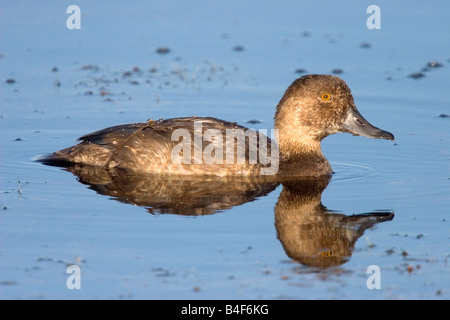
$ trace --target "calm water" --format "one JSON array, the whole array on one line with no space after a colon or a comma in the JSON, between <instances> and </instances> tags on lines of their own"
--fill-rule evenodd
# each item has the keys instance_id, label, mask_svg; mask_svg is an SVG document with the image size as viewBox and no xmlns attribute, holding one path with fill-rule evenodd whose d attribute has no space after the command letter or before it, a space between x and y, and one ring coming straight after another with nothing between
<instances>
[{"instance_id":1,"label":"calm water","mask_svg":"<svg viewBox=\"0 0 450 320\"><path fill-rule=\"evenodd\" d=\"M353 3L280 1L230 1L219 3L150 1L110 5L101 2L77 1L82 13L82 30L66 29L66 9L71 3L2 1L0 13L0 153L0 298L5 299L97 299L317 299L449 299L450 114L450 40L448 36L450 7L448 1L434 1L432 6L416 0L404 4L379 1L382 19L380 31L366 28L368 1ZM256 128L272 129L274 109L286 88L299 74L298 68L310 73L330 73L337 68L352 89L357 107L370 122L395 134L395 143L340 134L325 138L322 149L336 172L328 185L275 185L261 189L256 185L239 184L248 191L245 197L215 180L199 186L191 182L139 180L153 192L161 191L163 197L146 204L142 197L142 188L126 196L105 192L105 181L86 184L87 177L76 178L72 173L32 161L38 156L72 145L79 136L108 126L176 116L214 116ZM81 267L81 290L68 290L66 268L73 263ZM369 265L380 266L381 290L369 290L366 284ZM182 196L191 202L171 211ZM155 52L161 46L171 50L166 55ZM321 251L317 259L311 259L311 252ZM431 60L441 63L424 69ZM418 78L408 76L418 72L425 76ZM251 125L245 122L254 119L260 122Z\"/></svg>"}]
</instances>

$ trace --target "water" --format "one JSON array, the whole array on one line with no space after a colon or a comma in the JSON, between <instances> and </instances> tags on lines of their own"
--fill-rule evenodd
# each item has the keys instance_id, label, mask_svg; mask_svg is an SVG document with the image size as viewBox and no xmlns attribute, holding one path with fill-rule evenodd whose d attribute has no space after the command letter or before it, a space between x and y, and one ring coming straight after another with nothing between
<instances>
[{"instance_id":1,"label":"water","mask_svg":"<svg viewBox=\"0 0 450 320\"><path fill-rule=\"evenodd\" d=\"M167 299L345 299L449 299L449 216L450 197L449 116L450 43L448 34L450 6L446 1L436 1L431 6L415 0L406 4L381 1L382 29L369 31L365 26L369 2L337 4L333 2L253 2L193 3L156 1L109 5L78 0L82 13L82 30L68 30L65 25L67 2L56 6L48 0L35 3L4 1L1 5L1 79L0 244L0 297L4 299L84 299ZM181 116L213 116L258 128L272 129L274 109L287 86L299 75L294 72L301 68L310 73L329 73L334 69L343 69L341 76L350 85L360 112L372 123L395 134L395 143L340 134L324 139L323 151L336 172L320 196L320 187L310 208L323 210L315 218L333 225L332 229L351 238L343 264L322 268L292 258L283 234L292 235L287 229L293 225L312 225L296 216L289 225L279 209L287 189L280 185L247 202L243 198L226 210L226 202L214 213L192 216L153 212L144 207L113 200L111 195L100 195L66 171L34 162L35 157L72 145L78 136L112 125ZM66 268L73 263L81 267L81 290L68 290ZM379 265L381 272L381 290L369 290L366 284L369 265ZM444 66L422 71L429 61L439 61ZM386 218L368 224L368 213L380 217ZM169 54L156 54L158 47L169 47ZM425 77L413 80L409 75L420 71ZM250 125L245 122L253 118L262 122ZM300 200L289 205L305 204ZM358 218L350 224L352 214Z\"/></svg>"}]
</instances>

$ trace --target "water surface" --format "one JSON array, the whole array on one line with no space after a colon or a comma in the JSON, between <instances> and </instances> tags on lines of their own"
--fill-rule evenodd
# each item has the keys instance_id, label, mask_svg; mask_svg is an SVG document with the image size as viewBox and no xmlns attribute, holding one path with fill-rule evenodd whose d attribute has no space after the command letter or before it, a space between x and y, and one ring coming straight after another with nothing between
<instances>
[{"instance_id":1,"label":"water surface","mask_svg":"<svg viewBox=\"0 0 450 320\"><path fill-rule=\"evenodd\" d=\"M1 5L0 88L0 299L25 299L174 299L448 299L450 290L449 269L450 141L449 120L450 40L447 33L450 4L439 0L430 5L415 0L406 4L381 1L382 29L373 31L366 28L368 2L266 2L181 2L151 1L110 5L100 2L78 1L82 14L82 30L68 30L65 25L67 3L3 1ZM113 125L180 116L213 116L255 128L272 129L274 109L287 86L299 75L298 68L310 73L329 73L338 68L352 90L358 110L372 123L395 134L395 142L372 140L340 133L323 140L323 150L336 172L327 186L300 188L275 184L252 194L246 199L230 195L227 201L214 199L215 189L210 192L216 206L204 211L186 206L181 208L196 214L149 209L149 203L137 203L136 198L121 198L77 181L73 173L34 162L35 157L72 145L80 135ZM293 247L314 248L323 230L328 227L349 239L341 262L326 266L300 259L289 248L289 240L301 242ZM66 268L73 263L81 267L82 290L68 290ZM286 207L310 214L287 218L279 209L286 192L293 192L298 199ZM381 290L368 290L366 269L373 264L381 269ZM306 216L321 221L310 237L289 237L294 222L302 229L314 230ZM443 67L426 67L430 61L438 61ZM156 52L161 47L171 48L167 55ZM321 251L323 259L339 251ZM425 76L418 79L408 76L419 71ZM306 207L305 191L312 203Z\"/></svg>"}]
</instances>

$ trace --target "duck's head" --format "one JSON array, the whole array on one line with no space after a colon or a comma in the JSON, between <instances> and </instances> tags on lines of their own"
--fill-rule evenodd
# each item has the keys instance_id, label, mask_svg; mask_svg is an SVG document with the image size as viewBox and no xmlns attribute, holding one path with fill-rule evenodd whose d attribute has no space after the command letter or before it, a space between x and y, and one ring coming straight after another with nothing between
<instances>
[{"instance_id":1,"label":"duck's head","mask_svg":"<svg viewBox=\"0 0 450 320\"><path fill-rule=\"evenodd\" d=\"M306 75L294 81L286 91L278 105L275 116L275 128L279 130L278 140L281 153L287 156L291 153L314 152L320 152L320 141L329 135L340 132L345 132L370 138L394 140L394 136L390 133L372 125L360 114L355 105L350 89L344 80L336 76L328 75Z\"/></svg>"}]
</instances>

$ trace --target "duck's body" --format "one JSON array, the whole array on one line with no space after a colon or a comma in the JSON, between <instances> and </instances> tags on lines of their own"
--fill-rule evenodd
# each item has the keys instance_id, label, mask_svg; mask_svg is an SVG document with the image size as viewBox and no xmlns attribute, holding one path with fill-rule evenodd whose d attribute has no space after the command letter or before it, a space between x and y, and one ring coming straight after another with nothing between
<instances>
[{"instance_id":1,"label":"duck's body","mask_svg":"<svg viewBox=\"0 0 450 320\"><path fill-rule=\"evenodd\" d=\"M178 118L122 125L108 128L80 137L80 143L74 146L56 152L42 161L49 163L67 165L75 163L112 168L113 167L123 168L134 171L155 174L177 174L184 175L195 174L224 176L229 174L246 175L253 175L260 174L261 168L266 167L260 163L253 164L249 163L249 147L254 141L247 140L244 146L245 150L245 156L240 163L226 163L226 159L220 163L207 164L207 156L211 154L204 149L213 142L204 139L205 133L209 130L215 130L216 135L221 137L225 157L227 131L232 132L245 132L249 129L231 122L209 117L187 117ZM173 135L177 130L191 137L189 143L190 154L184 159L183 150L184 137ZM270 151L272 140L265 135L252 131L259 136L255 144L258 149L260 141L264 141ZM176 148L181 149L180 159L174 159L175 155L171 153ZM199 156L198 161L195 155ZM198 128L201 132L196 132Z\"/></svg>"},{"instance_id":2,"label":"duck's body","mask_svg":"<svg viewBox=\"0 0 450 320\"><path fill-rule=\"evenodd\" d=\"M375 127L366 121L356 109L350 90L344 81L336 76L326 75L309 75L297 79L287 90L277 107L275 118L275 126L278 143L263 134L227 121L211 118L187 117L116 126L95 132L81 137L80 144L56 152L40 160L48 164L67 165L76 163L110 168L115 167L153 174L212 175L254 175L267 174L283 176L306 176L310 177L329 176L333 173L331 166L322 153L320 147L322 139L331 134L339 132L348 132L356 135L393 140L393 135ZM244 133L243 140L229 135L237 132Z\"/></svg>"}]
</instances>

